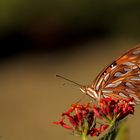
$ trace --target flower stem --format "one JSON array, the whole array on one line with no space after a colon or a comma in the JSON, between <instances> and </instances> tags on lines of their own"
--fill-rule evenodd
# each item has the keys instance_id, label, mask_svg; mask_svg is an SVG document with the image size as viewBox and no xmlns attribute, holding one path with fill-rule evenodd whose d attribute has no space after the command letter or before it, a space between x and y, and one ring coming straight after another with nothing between
<instances>
[{"instance_id":1,"label":"flower stem","mask_svg":"<svg viewBox=\"0 0 140 140\"><path fill-rule=\"evenodd\" d=\"M87 140L87 137L85 133L83 133L82 136L82 140Z\"/></svg>"}]
</instances>

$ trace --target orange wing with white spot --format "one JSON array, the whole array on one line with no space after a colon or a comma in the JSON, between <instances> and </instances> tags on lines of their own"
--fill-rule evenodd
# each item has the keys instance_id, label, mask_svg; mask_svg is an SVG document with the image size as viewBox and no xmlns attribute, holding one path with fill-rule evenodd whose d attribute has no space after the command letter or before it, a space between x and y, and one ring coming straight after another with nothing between
<instances>
[{"instance_id":1,"label":"orange wing with white spot","mask_svg":"<svg viewBox=\"0 0 140 140\"><path fill-rule=\"evenodd\" d=\"M95 90L98 95L104 97L109 97L109 96L117 98L127 98L132 97L134 98L136 102L140 101L140 45L128 51L116 60L110 65L105 68L97 77L95 81L90 87Z\"/></svg>"}]
</instances>

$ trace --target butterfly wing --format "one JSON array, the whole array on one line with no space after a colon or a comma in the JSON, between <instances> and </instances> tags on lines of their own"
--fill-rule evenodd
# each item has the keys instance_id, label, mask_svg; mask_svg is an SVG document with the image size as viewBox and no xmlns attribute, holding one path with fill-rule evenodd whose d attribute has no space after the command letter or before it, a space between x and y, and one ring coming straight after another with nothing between
<instances>
[{"instance_id":1,"label":"butterfly wing","mask_svg":"<svg viewBox=\"0 0 140 140\"><path fill-rule=\"evenodd\" d=\"M136 102L140 101L140 45L128 51L116 60L110 65L105 68L97 77L94 83L91 85L94 90L101 96L106 97L125 98L133 97Z\"/></svg>"}]
</instances>

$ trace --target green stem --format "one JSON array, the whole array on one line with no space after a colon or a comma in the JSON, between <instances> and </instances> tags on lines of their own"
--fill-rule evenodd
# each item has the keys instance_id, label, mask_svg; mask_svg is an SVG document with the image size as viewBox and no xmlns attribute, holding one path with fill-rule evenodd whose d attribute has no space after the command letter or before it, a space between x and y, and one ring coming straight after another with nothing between
<instances>
[{"instance_id":1,"label":"green stem","mask_svg":"<svg viewBox=\"0 0 140 140\"><path fill-rule=\"evenodd\" d=\"M87 137L85 133L83 133L82 136L82 140L87 140Z\"/></svg>"}]
</instances>

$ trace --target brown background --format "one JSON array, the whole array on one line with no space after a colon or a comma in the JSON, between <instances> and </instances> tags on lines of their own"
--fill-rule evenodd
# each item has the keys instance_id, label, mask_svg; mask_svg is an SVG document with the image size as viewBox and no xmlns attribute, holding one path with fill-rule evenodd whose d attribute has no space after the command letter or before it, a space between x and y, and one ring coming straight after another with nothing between
<instances>
[{"instance_id":1,"label":"brown background","mask_svg":"<svg viewBox=\"0 0 140 140\"><path fill-rule=\"evenodd\" d=\"M77 87L71 84L59 79L55 77L56 74L60 74L72 79L80 83L85 84L89 84L102 69L115 58L122 54L126 50L132 48L133 44L137 44L137 40L133 42L127 41L127 45L126 42L124 38L124 42L120 40L111 41L100 41L100 43L90 42L83 44L83 46L96 46L96 48L85 48L76 50L69 53L61 54L55 56L50 53L46 54L39 54L25 53L21 55L14 58L3 61L0 64L1 67L0 72L0 113L1 111L0 120L0 135L2 136L1 140L38 140L73 139L79 139L81 138L71 136L67 131L60 128L51 123L60 119L60 114L68 108L70 104L78 100L82 95L82 94ZM136 111L135 115L129 118L128 123L130 127L130 139L139 139L139 121L140 113L139 108Z\"/></svg>"}]
</instances>

